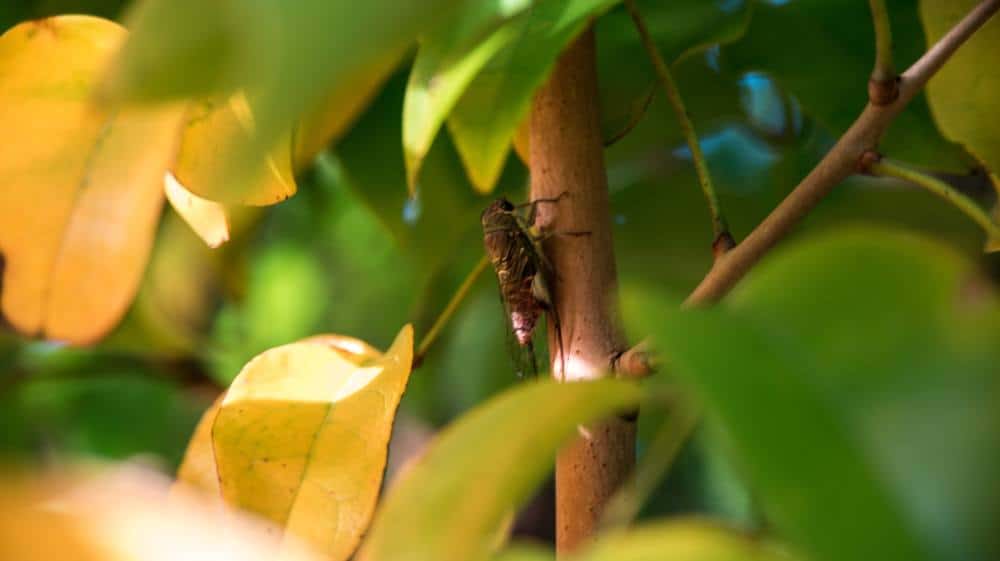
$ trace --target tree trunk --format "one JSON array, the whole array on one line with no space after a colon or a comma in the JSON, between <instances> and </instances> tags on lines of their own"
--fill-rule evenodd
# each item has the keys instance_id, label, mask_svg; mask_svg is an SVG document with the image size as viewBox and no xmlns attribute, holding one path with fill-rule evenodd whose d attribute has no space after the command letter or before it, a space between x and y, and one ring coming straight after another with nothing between
<instances>
[{"instance_id":1,"label":"tree trunk","mask_svg":"<svg viewBox=\"0 0 1000 561\"><path fill-rule=\"evenodd\" d=\"M534 100L530 126L531 199L563 197L555 204L538 205L538 224L554 235L545 242L545 251L557 274L552 287L553 304L561 324L561 345L551 317L548 325L551 369L555 378L568 382L585 381L609 375L612 359L626 348L620 322L608 193L599 116L594 33L589 28L567 48L555 65L553 72ZM585 542L596 531L605 503L627 478L634 465L635 423L618 417L578 429L578 436L558 455L556 469L556 550L563 555Z\"/></svg>"}]
</instances>

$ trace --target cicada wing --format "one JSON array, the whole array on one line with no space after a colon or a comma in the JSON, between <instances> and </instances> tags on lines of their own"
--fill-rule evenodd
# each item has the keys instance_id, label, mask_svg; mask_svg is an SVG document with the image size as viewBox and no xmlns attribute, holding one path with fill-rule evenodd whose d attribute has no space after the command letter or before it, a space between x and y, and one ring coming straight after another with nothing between
<instances>
[{"instance_id":1,"label":"cicada wing","mask_svg":"<svg viewBox=\"0 0 1000 561\"><path fill-rule=\"evenodd\" d=\"M512 320L513 313L511 308L501 292L500 299L503 311L503 327L508 355L511 361L512 367L518 378L536 377L538 373L537 361L533 342L529 341L525 346L518 343Z\"/></svg>"}]
</instances>

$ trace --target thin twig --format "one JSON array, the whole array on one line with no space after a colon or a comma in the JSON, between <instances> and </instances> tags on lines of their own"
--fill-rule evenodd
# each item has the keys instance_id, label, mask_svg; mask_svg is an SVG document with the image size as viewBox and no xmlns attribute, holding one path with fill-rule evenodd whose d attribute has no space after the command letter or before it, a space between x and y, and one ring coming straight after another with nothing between
<instances>
[{"instance_id":1,"label":"thin twig","mask_svg":"<svg viewBox=\"0 0 1000 561\"><path fill-rule=\"evenodd\" d=\"M473 269L466 277L427 333L420 342L413 361L413 368L419 367L429 349L445 326L457 310L459 306L468 294L476 281L489 264L488 258L484 255L477 263Z\"/></svg>"},{"instance_id":2,"label":"thin twig","mask_svg":"<svg viewBox=\"0 0 1000 561\"><path fill-rule=\"evenodd\" d=\"M875 175L895 178L907 181L925 189L944 199L956 207L982 227L991 240L1000 240L1000 227L991 218L987 212L972 199L936 177L931 176L900 162L882 159L871 164L868 169Z\"/></svg>"},{"instance_id":3,"label":"thin twig","mask_svg":"<svg viewBox=\"0 0 1000 561\"><path fill-rule=\"evenodd\" d=\"M869 97L873 103L883 105L894 100L898 92L896 85L896 78L893 61L892 35L888 11L885 0L869 0L870 7L874 26L876 49L875 63L869 84Z\"/></svg>"},{"instance_id":4,"label":"thin twig","mask_svg":"<svg viewBox=\"0 0 1000 561\"><path fill-rule=\"evenodd\" d=\"M934 45L900 77L899 94L896 100L889 104L880 106L869 103L862 113L828 153L785 199L737 246L717 260L706 276L685 301L686 306L702 305L716 301L722 297L780 240L839 183L854 172L862 155L875 149L880 138L890 123L953 53L1000 8L1000 0L984 0Z\"/></svg>"},{"instance_id":5,"label":"thin twig","mask_svg":"<svg viewBox=\"0 0 1000 561\"><path fill-rule=\"evenodd\" d=\"M669 69L650 34L646 25L633 0L625 0L624 4L629 12L657 74L659 80L675 113L683 135L690 150L701 188L705 197L712 217L713 229L713 248L716 258L728 251L732 246L732 239L715 190L710 175L706 160L702 152L698 138L678 88Z\"/></svg>"}]
</instances>

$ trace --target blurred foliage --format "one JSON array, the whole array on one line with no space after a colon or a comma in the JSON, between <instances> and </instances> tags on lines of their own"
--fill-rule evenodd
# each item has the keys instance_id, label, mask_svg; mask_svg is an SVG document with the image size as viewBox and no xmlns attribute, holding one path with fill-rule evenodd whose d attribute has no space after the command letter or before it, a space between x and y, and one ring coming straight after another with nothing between
<instances>
[{"instance_id":1,"label":"blurred foliage","mask_svg":"<svg viewBox=\"0 0 1000 561\"><path fill-rule=\"evenodd\" d=\"M998 120L1000 108L996 101L996 91L1000 86L1000 76L995 72L991 72L979 62L987 57L995 56L1000 49L1000 26L988 26L974 36L928 84L928 99L935 119L945 136L964 145L986 168L995 171L1000 169L1000 131L990 125ZM936 41L969 10L977 4L970 1L926 1L921 2L921 21L930 41ZM1000 190L1000 178L993 179L996 188Z\"/></svg>"},{"instance_id":2,"label":"blurred foliage","mask_svg":"<svg viewBox=\"0 0 1000 561\"><path fill-rule=\"evenodd\" d=\"M507 154L535 89L565 43L594 10L609 10L596 21L603 129L607 139L627 133L605 151L624 314L634 341L653 333L666 351L667 367L649 385L684 382L705 402L711 422L697 430L644 508L642 518L693 513L712 516L741 530L790 540L812 559L981 559L1000 552L995 533L999 500L989 477L997 465L996 302L997 257L980 257L981 233L961 213L927 193L892 181L856 176L835 189L793 234L803 241L763 264L720 311L680 315L675 306L711 266L711 225L686 147L624 10L608 1L459 2L358 4L315 0L237 4L147 0L136 14L135 59L159 61L137 65L119 93L160 98L180 93L215 94L226 85L244 86L265 134L248 145L251 155L267 153L274 138L290 139L298 193L275 207L230 209L231 242L211 251L170 210L164 215L138 297L114 334L92 349L76 349L3 335L0 339L0 457L23 464L53 466L81 458L146 458L168 470L177 465L200 412L259 353L322 332L347 333L385 349L401 326L412 321L418 342L482 254L479 214L495 194L526 200L527 169ZM640 0L638 4L684 95L734 235L741 239L808 173L862 109L874 52L871 25L865 2L749 0L655 2ZM988 74L990 49L970 43L931 85L929 105L923 94L897 119L880 147L886 154L936 171L987 205L993 195L983 175L963 176L974 164L995 162L995 88L986 87L970 112L960 103ZM495 278L482 277L409 381L400 416L439 427L515 384ZM556 443L540 418L571 405L546 395L542 385L512 391L539 394L500 421L472 416L458 423L485 422L456 457L444 455L436 475L451 497L474 494L457 459L497 463L512 473L492 473L499 490L468 546L476 550L495 537L498 519L532 491ZM657 526L597 544L589 560L607 558L605 547L642 554L687 544L703 558L773 559L740 536L699 525ZM946 2L890 0L896 59L902 69L953 20L929 11ZM408 194L404 110L416 83L432 91L457 68L464 70L421 125L419 177ZM40 0L0 4L0 25L69 11L122 19L122 1ZM649 401L640 415L640 459L666 418L660 403ZM417 516L418 501L393 508L422 522L437 520L447 496L434 512ZM510 552L511 558L548 558L548 551ZM432 492L403 481L402 497ZM221 24L229 15L248 25L235 31ZM886 227L852 231L858 222ZM468 62L473 48L485 59Z\"/></svg>"},{"instance_id":3,"label":"blurred foliage","mask_svg":"<svg viewBox=\"0 0 1000 561\"><path fill-rule=\"evenodd\" d=\"M646 327L658 337L677 369L703 396L760 497L770 521L820 559L866 558L899 559L976 559L997 546L991 522L1000 503L989 482L1000 454L995 403L998 396L996 342L1000 333L1000 310L995 292L975 276L972 265L944 246L887 230L858 229L816 238L780 252L751 274L723 310L683 314L676 313L676 301L647 301Z\"/></svg>"}]
</instances>

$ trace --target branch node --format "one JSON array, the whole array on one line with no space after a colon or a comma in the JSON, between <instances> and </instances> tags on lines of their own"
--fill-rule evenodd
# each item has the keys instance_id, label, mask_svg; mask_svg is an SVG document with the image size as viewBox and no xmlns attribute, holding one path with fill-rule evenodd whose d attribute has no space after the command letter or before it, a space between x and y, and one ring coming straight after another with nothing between
<instances>
[{"instance_id":1,"label":"branch node","mask_svg":"<svg viewBox=\"0 0 1000 561\"><path fill-rule=\"evenodd\" d=\"M856 172L868 175L872 175L872 166L882 160L881 154L874 150L866 150L859 156L856 167Z\"/></svg>"},{"instance_id":2,"label":"branch node","mask_svg":"<svg viewBox=\"0 0 1000 561\"><path fill-rule=\"evenodd\" d=\"M867 85L869 101L876 106L885 106L889 105L898 99L900 91L900 78L897 76L887 80L878 80L874 77L869 80Z\"/></svg>"},{"instance_id":3,"label":"branch node","mask_svg":"<svg viewBox=\"0 0 1000 561\"><path fill-rule=\"evenodd\" d=\"M633 379L641 379L653 374L656 370L656 361L653 355L648 349L648 344L644 341L627 350L618 352L613 355L609 362L612 370L618 378Z\"/></svg>"},{"instance_id":4,"label":"branch node","mask_svg":"<svg viewBox=\"0 0 1000 561\"><path fill-rule=\"evenodd\" d=\"M721 257L736 246L736 242L728 230L720 232L713 242L712 248L714 259L718 260Z\"/></svg>"}]
</instances>

